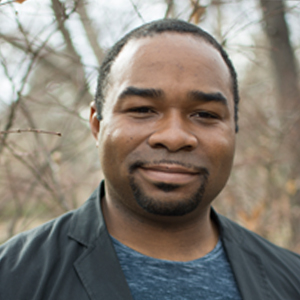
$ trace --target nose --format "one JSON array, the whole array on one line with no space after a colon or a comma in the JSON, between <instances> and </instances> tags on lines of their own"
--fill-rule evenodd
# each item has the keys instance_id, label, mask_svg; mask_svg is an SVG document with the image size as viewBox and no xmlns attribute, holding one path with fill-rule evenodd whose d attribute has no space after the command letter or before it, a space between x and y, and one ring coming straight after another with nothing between
<instances>
[{"instance_id":1,"label":"nose","mask_svg":"<svg viewBox=\"0 0 300 300\"><path fill-rule=\"evenodd\" d=\"M198 143L197 137L190 131L190 126L186 123L190 121L184 119L180 114L180 112L175 112L168 115L170 116L165 116L160 120L156 123L156 129L151 135L148 140L149 145L154 148L165 148L171 152L176 152L181 150L190 151L196 148Z\"/></svg>"}]
</instances>

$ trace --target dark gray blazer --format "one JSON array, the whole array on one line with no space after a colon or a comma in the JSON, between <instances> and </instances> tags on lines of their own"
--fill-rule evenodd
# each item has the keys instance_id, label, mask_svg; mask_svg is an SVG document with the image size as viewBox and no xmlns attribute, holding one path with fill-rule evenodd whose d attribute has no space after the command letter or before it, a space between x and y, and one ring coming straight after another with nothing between
<instances>
[{"instance_id":1,"label":"dark gray blazer","mask_svg":"<svg viewBox=\"0 0 300 300\"><path fill-rule=\"evenodd\" d=\"M113 247L103 219L100 204L100 200L104 194L103 183L98 191L94 192L88 201L81 207L26 233L18 235L0 247L0 300L95 300L129 300L133 300ZM217 215L212 209L212 216L219 225L222 239L240 291L244 300L300 300L300 256L287 250L278 247L222 216Z\"/></svg>"}]
</instances>

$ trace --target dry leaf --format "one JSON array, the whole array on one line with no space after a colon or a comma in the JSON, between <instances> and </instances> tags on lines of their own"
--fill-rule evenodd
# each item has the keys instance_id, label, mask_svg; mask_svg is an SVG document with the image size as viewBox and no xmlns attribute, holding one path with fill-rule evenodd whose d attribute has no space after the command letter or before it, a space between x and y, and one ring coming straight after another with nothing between
<instances>
[{"instance_id":1,"label":"dry leaf","mask_svg":"<svg viewBox=\"0 0 300 300\"><path fill-rule=\"evenodd\" d=\"M26 1L27 0L17 0L14 2L18 3L22 4L22 3Z\"/></svg>"},{"instance_id":2,"label":"dry leaf","mask_svg":"<svg viewBox=\"0 0 300 300\"><path fill-rule=\"evenodd\" d=\"M289 195L294 196L296 193L298 189L297 188L296 181L294 180L290 180L286 182L285 187L286 190Z\"/></svg>"},{"instance_id":3,"label":"dry leaf","mask_svg":"<svg viewBox=\"0 0 300 300\"><path fill-rule=\"evenodd\" d=\"M250 212L246 212L242 210L238 211L237 214L240 220L242 221L244 226L249 229L256 232L260 226L259 221L265 210L265 203L263 202L259 202Z\"/></svg>"}]
</instances>

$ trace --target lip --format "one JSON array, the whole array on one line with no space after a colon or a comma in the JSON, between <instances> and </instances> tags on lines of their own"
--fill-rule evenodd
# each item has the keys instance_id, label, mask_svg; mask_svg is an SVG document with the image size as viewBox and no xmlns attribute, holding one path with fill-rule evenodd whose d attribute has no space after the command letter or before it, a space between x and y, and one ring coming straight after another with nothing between
<instances>
[{"instance_id":1,"label":"lip","mask_svg":"<svg viewBox=\"0 0 300 300\"><path fill-rule=\"evenodd\" d=\"M144 166L139 168L140 172L148 181L157 182L161 182L173 184L186 184L195 179L195 178L199 173L191 169L189 169L179 165L161 164L159 165Z\"/></svg>"}]
</instances>

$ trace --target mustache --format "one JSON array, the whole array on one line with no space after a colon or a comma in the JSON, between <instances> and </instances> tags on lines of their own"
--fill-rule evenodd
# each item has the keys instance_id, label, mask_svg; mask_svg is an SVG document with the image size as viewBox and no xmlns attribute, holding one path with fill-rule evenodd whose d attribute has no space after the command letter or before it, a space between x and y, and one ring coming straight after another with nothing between
<instances>
[{"instance_id":1,"label":"mustache","mask_svg":"<svg viewBox=\"0 0 300 300\"><path fill-rule=\"evenodd\" d=\"M164 159L160 160L148 161L138 160L129 166L129 173L131 174L138 168L146 166L157 165L162 164L179 165L185 168L190 169L202 175L207 178L209 176L209 172L207 168L199 166L197 166L193 164L175 160L171 160Z\"/></svg>"}]
</instances>

